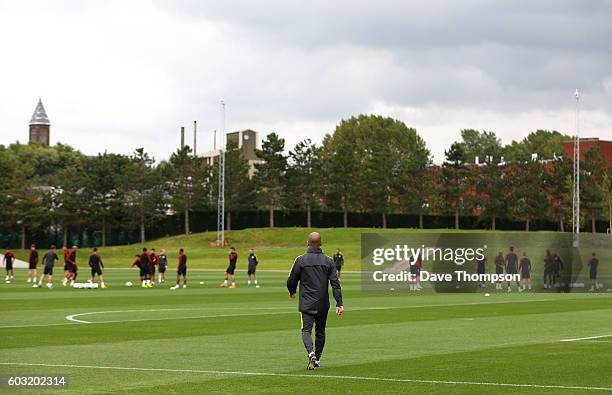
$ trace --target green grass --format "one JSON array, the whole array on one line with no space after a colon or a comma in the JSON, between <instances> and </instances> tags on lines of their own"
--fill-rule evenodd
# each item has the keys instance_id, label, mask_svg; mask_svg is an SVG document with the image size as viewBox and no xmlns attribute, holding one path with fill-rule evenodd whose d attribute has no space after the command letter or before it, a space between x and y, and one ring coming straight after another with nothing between
<instances>
[{"instance_id":1,"label":"green grass","mask_svg":"<svg viewBox=\"0 0 612 395\"><path fill-rule=\"evenodd\" d=\"M253 247L261 264L260 269L289 270L295 257L304 253L308 233L315 229L303 228L258 228L226 232L226 237L231 245L236 247L239 255L238 267L245 267L248 249ZM553 239L560 234L556 232L493 232L481 230L470 231L441 229L419 230L414 229L329 228L316 230L322 232L325 253L332 255L336 248L340 248L345 257L346 264L345 269L355 271L360 270L360 242L362 232L374 232L390 235L411 233L416 234L462 233L494 235L536 235L544 240L548 238ZM174 236L151 241L146 243L147 248L155 247L158 253L162 248L166 250L171 268L176 266L179 248L184 248L189 258L189 267L194 268L223 269L227 266L227 248L219 248L215 246L216 232L205 232L186 236ZM117 267L128 268L137 253L141 252L142 244L122 246L111 246L99 249L106 267ZM92 249L82 249L79 253L79 265L84 266ZM533 264L539 264L541 251L533 250ZM28 251L18 251L17 256L21 259L26 259ZM604 258L612 260L612 251L606 252ZM595 235L599 238L610 239L608 235ZM488 261L493 262L494 250ZM585 251L585 260L590 252ZM607 270L606 265L602 265L602 270ZM504 250L508 247L503 245Z\"/></svg>"},{"instance_id":2,"label":"green grass","mask_svg":"<svg viewBox=\"0 0 612 395\"><path fill-rule=\"evenodd\" d=\"M69 376L69 388L51 393L291 393L308 391L319 393L479 393L564 394L602 392L594 387L612 389L612 292L541 292L509 293L489 287L490 298L481 293L441 294L432 292L428 285L422 292L362 292L359 273L344 272L342 280L346 312L341 319L330 314L322 368L311 373L305 369L306 356L301 341L296 301L289 299L285 288L286 272L259 271L262 288L246 287L244 270L237 273L238 289L218 289L226 262L226 251L208 246L215 234L208 233L153 241L151 245L172 251L184 246L190 255L189 288L169 291L170 282L152 289L124 286L128 279L137 283L137 271L127 269L125 262L140 246L105 247L103 254L109 267L106 273L109 289L83 290L62 287L57 278L54 289L33 289L25 281L25 270L19 269L12 284L0 284L0 375L64 374ZM303 253L307 229L255 229L228 233L232 243L240 249L239 269L244 269L245 250L254 246L262 263L260 269L289 269L295 255ZM328 252L338 245L346 253L348 269L358 270L360 229L326 229L322 231ZM609 334L606 338L569 342L559 340ZM609 259L602 259L602 269L609 273ZM67 320L70 315L90 323L79 323ZM23 390L18 393L41 393L37 390ZM87 275L82 261L80 276ZM0 393L10 393L0 386Z\"/></svg>"},{"instance_id":3,"label":"green grass","mask_svg":"<svg viewBox=\"0 0 612 395\"><path fill-rule=\"evenodd\" d=\"M25 283L23 270L17 271L18 281L0 286L0 374L66 374L71 379L67 393L242 393L246 392L279 393L295 392L306 386L317 392L366 393L420 392L427 393L583 393L592 391L574 389L465 384L433 383L426 381L552 385L566 387L612 387L611 368L612 338L561 343L560 339L611 334L612 294L511 293L490 291L488 299L481 294L436 294L427 290L421 293L361 292L358 274L344 274L342 281L347 312L342 318L329 316L327 344L321 369L313 372L305 371L305 355L299 333L299 318L294 301L288 298L284 287L285 273L260 272L261 289L245 286L243 272L238 273L239 287L234 290L217 288L220 272L190 271L190 288L170 291L166 285L152 289L128 288L124 285L127 280L135 281L135 274L125 270L107 270L109 290L75 290L57 285L54 289L32 289ZM90 324L69 322L65 316L102 311L106 313L75 316ZM162 371L101 369L95 367L158 369ZM379 378L418 381L414 382L383 381ZM12 365L25 363L42 364L47 366Z\"/></svg>"}]
</instances>

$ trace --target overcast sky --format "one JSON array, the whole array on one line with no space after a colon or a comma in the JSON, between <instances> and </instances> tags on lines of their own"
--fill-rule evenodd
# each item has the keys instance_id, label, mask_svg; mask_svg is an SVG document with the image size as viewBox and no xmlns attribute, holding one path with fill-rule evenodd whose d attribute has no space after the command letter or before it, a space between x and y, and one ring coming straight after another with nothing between
<instances>
[{"instance_id":1,"label":"overcast sky","mask_svg":"<svg viewBox=\"0 0 612 395\"><path fill-rule=\"evenodd\" d=\"M287 140L288 149L305 137L318 141L343 118L362 113L390 115L417 129L438 162L443 159L443 150L459 137L461 128L492 130L506 143L520 139L535 129L554 129L571 135L575 129L574 89L581 89L581 135L612 139L612 1L430 1L424 2L390 1L154 1L0 1L0 144L27 141L29 120L40 95L52 122L51 138L92 154L103 151L129 153L142 146L158 159L166 159L179 145L179 127L186 126L190 142L193 119L199 122L199 150L212 149L212 130L221 128L220 97L226 100L226 129L253 128L262 136L274 130Z\"/></svg>"}]
</instances>

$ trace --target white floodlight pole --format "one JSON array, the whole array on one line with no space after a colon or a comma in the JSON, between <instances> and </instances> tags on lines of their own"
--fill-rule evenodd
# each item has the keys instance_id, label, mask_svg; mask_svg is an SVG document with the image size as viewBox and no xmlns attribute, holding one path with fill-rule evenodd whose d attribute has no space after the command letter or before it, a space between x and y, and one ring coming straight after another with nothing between
<instances>
[{"instance_id":1,"label":"white floodlight pole","mask_svg":"<svg viewBox=\"0 0 612 395\"><path fill-rule=\"evenodd\" d=\"M225 225L224 224L225 220L224 215L224 189L225 167L225 151L222 143L223 139L221 139L220 149L218 158L219 166L218 177L219 175L218 196L217 237L217 243L219 247L223 247L225 245L224 230ZM225 136L225 103L223 99L220 100L221 110L221 136Z\"/></svg>"},{"instance_id":2,"label":"white floodlight pole","mask_svg":"<svg viewBox=\"0 0 612 395\"><path fill-rule=\"evenodd\" d=\"M580 112L579 106L580 102L580 97L578 89L576 89L575 94L576 110L575 114L576 120L576 127L574 143L574 161L573 172L574 170L573 178L574 180L573 187L573 241L574 247L579 247L580 243L580 124L579 120Z\"/></svg>"}]
</instances>

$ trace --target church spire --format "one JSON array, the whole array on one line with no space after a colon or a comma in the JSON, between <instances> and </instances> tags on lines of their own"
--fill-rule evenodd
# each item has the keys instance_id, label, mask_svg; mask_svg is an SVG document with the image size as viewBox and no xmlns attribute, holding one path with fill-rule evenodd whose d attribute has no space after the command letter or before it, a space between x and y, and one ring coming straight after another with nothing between
<instances>
[{"instance_id":1,"label":"church spire","mask_svg":"<svg viewBox=\"0 0 612 395\"><path fill-rule=\"evenodd\" d=\"M41 98L39 98L39 100L34 112L30 121L30 125L50 125L50 122L42 102Z\"/></svg>"},{"instance_id":2,"label":"church spire","mask_svg":"<svg viewBox=\"0 0 612 395\"><path fill-rule=\"evenodd\" d=\"M44 144L48 146L50 143L50 122L40 98L31 119L29 126L29 142L36 142Z\"/></svg>"}]
</instances>

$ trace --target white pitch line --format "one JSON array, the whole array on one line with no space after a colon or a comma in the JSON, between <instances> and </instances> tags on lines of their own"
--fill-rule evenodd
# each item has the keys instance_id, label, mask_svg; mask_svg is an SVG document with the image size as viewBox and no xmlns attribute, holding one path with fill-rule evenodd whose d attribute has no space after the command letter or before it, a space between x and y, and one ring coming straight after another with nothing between
<instances>
[{"instance_id":1,"label":"white pitch line","mask_svg":"<svg viewBox=\"0 0 612 395\"><path fill-rule=\"evenodd\" d=\"M265 372L225 371L186 369L150 368L110 366L79 365L69 364L53 364L31 363L9 362L0 362L0 365L49 367L86 369L115 370L153 372L190 373L216 375L230 375L274 377L297 378L320 379L390 382L407 383L439 384L444 385L464 385L481 386L535 388L544 389L580 390L597 391L612 391L612 387L578 386L551 385L539 384L515 383L480 382L472 381L438 380L395 378L364 376L334 375L308 374L297 374Z\"/></svg>"},{"instance_id":2,"label":"white pitch line","mask_svg":"<svg viewBox=\"0 0 612 395\"><path fill-rule=\"evenodd\" d=\"M151 321L173 320L184 319L213 318L228 317L251 316L260 315L289 314L297 311L293 309L287 312L265 313L231 314L184 317L176 317L156 318L132 320L122 320L100 321L93 322L82 320L75 320L74 317L84 314L95 314L100 312L79 313L64 317L71 322L65 323L33 324L13 325L0 326L0 329L39 327L84 324L96 324L115 323L128 322ZM520 300L508 301L486 302L475 302L448 304L436 304L412 306L371 307L356 308L347 310L347 312L356 311L383 310L421 308L438 307L446 307L501 304L538 302L549 301L554 301L557 299L535 299L533 300ZM141 311L145 312L148 310L126 310L122 311L111 311L116 313L127 312L136 312ZM193 310L191 308L187 309L165 309L168 310ZM232 307L227 308L232 310Z\"/></svg>"},{"instance_id":3,"label":"white pitch line","mask_svg":"<svg viewBox=\"0 0 612 395\"><path fill-rule=\"evenodd\" d=\"M77 323L88 324L118 323L125 322L158 321L168 320L189 319L211 318L234 317L285 314L292 314L296 312L293 308L289 311L266 312L239 314L226 314L206 315L175 317L147 318L139 319L117 320L95 321L88 321L76 319L77 316L100 314L113 313L143 312L160 311L169 311L192 310L182 308L180 309L160 309L138 310L119 310L109 311L89 312L70 315L65 317L66 319ZM431 305L409 306L375 307L368 307L351 309L350 311L385 310L398 309L423 308L434 307L461 306L497 304L512 303L520 303L540 301L547 301L550 299L539 299L541 300L518 301L481 302L455 304L439 304Z\"/></svg>"},{"instance_id":4,"label":"white pitch line","mask_svg":"<svg viewBox=\"0 0 612 395\"><path fill-rule=\"evenodd\" d=\"M290 311L276 312L266 312L243 314L227 314L207 315L172 317L151 318L133 319L122 320L90 321L78 320L73 318L71 321L84 324L99 324L114 323L133 322L156 321L172 320L191 319L211 318L234 317L253 316L287 314L296 314L295 308ZM151 311L155 311L153 310L131 310L131 312L144 311L142 312ZM90 314L103 313L109 313L107 312L93 312ZM122 311L113 311L110 313L117 313ZM76 314L77 316L82 314Z\"/></svg>"},{"instance_id":5,"label":"white pitch line","mask_svg":"<svg viewBox=\"0 0 612 395\"><path fill-rule=\"evenodd\" d=\"M559 340L562 342L572 342L584 340L588 340L604 338L612 337L612 334L607 334L609 335L602 335L586 337L579 338L565 339Z\"/></svg>"},{"instance_id":6,"label":"white pitch line","mask_svg":"<svg viewBox=\"0 0 612 395\"><path fill-rule=\"evenodd\" d=\"M581 343L599 344L602 343L612 343L612 340L585 340L580 342Z\"/></svg>"},{"instance_id":7,"label":"white pitch line","mask_svg":"<svg viewBox=\"0 0 612 395\"><path fill-rule=\"evenodd\" d=\"M77 319L73 317L98 314L119 313L142 312L148 312L167 311L171 311L192 310L188 308L177 308L175 309L151 309L129 310L124 310L104 311L90 312L80 313L71 315L64 317L68 320L78 323L88 324L92 322Z\"/></svg>"}]
</instances>

